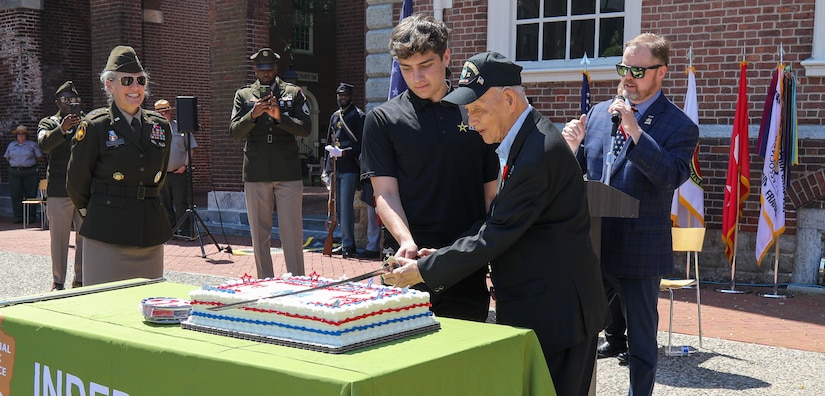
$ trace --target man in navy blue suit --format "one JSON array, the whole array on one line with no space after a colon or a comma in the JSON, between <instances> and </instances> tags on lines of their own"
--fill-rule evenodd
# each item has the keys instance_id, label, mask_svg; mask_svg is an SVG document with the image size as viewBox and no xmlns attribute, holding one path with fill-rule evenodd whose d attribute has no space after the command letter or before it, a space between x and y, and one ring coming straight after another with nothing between
<instances>
[{"instance_id":1,"label":"man in navy blue suit","mask_svg":"<svg viewBox=\"0 0 825 396\"><path fill-rule=\"evenodd\" d=\"M620 98L603 102L593 107L587 115L567 123L562 134L576 153L590 180L601 180L639 200L639 217L634 219L620 218L603 218L601 250L602 270L609 299L619 295L627 324L630 374L630 395L650 395L653 389L658 355L657 332L658 322L657 301L661 277L674 271L671 231L670 208L673 192L689 177L689 163L698 139L698 126L662 93L661 87L668 68L670 44L664 37L645 32L627 42L621 63L616 66L621 79L619 86ZM607 157L614 160L612 166L605 166ZM615 138L611 136L611 130L616 130Z\"/></svg>"},{"instance_id":2,"label":"man in navy blue suit","mask_svg":"<svg viewBox=\"0 0 825 396\"><path fill-rule=\"evenodd\" d=\"M465 106L469 123L487 144L500 143L496 150L501 166L498 191L485 221L448 246L439 250L423 249L418 251L419 260L396 258L403 266L384 276L386 283L402 287L425 282L436 295L444 292L468 275L490 263L492 284L495 288L497 323L535 329L558 395L586 395L592 378L598 333L605 324L607 304L599 264L589 237L590 225L585 186L579 165L556 127L529 104L521 84L520 67L496 52L485 52L471 57L464 65L457 89L443 98L445 102Z\"/></svg>"}]
</instances>

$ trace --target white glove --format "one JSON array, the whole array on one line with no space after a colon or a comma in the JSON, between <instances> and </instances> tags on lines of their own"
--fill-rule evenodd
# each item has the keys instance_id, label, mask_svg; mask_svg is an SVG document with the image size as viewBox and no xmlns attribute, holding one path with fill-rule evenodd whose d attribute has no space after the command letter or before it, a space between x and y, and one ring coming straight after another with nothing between
<instances>
[{"instance_id":1,"label":"white glove","mask_svg":"<svg viewBox=\"0 0 825 396\"><path fill-rule=\"evenodd\" d=\"M325 150L329 152L329 156L331 157L338 158L342 157L343 153L343 151L338 147L337 147L330 145L325 146Z\"/></svg>"}]
</instances>

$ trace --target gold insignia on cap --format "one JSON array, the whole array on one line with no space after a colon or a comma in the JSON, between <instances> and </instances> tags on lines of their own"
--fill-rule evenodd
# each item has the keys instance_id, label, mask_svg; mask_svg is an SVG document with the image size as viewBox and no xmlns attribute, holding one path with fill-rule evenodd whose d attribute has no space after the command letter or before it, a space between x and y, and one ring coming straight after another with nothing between
<instances>
[{"instance_id":1,"label":"gold insignia on cap","mask_svg":"<svg viewBox=\"0 0 825 396\"><path fill-rule=\"evenodd\" d=\"M120 181L124 180L125 176L123 173L119 172L115 172L112 176L114 180L119 181Z\"/></svg>"},{"instance_id":2,"label":"gold insignia on cap","mask_svg":"<svg viewBox=\"0 0 825 396\"><path fill-rule=\"evenodd\" d=\"M477 67L474 63L468 61L464 64L459 81L459 84L465 85L469 83L472 79L479 75L479 71Z\"/></svg>"},{"instance_id":3,"label":"gold insignia on cap","mask_svg":"<svg viewBox=\"0 0 825 396\"><path fill-rule=\"evenodd\" d=\"M160 171L158 171L155 176L154 179L154 183L158 183L160 181L162 174L162 172Z\"/></svg>"},{"instance_id":4,"label":"gold insignia on cap","mask_svg":"<svg viewBox=\"0 0 825 396\"><path fill-rule=\"evenodd\" d=\"M484 78L481 76L479 76L477 80L477 81L480 85L484 85Z\"/></svg>"},{"instance_id":5,"label":"gold insignia on cap","mask_svg":"<svg viewBox=\"0 0 825 396\"><path fill-rule=\"evenodd\" d=\"M264 50L263 52L262 50L262 56L267 57L271 56L270 55L269 51Z\"/></svg>"},{"instance_id":6,"label":"gold insignia on cap","mask_svg":"<svg viewBox=\"0 0 825 396\"><path fill-rule=\"evenodd\" d=\"M83 140L85 136L86 132L86 128L88 124L88 122L84 120L78 126L75 136L76 141L79 142Z\"/></svg>"}]
</instances>

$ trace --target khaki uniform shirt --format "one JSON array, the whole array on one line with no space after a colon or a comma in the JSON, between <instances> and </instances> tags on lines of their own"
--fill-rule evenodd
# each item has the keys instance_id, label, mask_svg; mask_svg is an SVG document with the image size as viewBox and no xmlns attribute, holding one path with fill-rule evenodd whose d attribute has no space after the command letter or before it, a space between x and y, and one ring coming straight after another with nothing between
<instances>
[{"instance_id":1,"label":"khaki uniform shirt","mask_svg":"<svg viewBox=\"0 0 825 396\"><path fill-rule=\"evenodd\" d=\"M264 94L266 88L258 81L235 92L230 128L230 136L236 140L247 139L244 149L243 182L293 181L302 179L302 170L295 136L306 137L311 133L310 111L304 95L298 86L286 82L276 77L274 92L278 92L281 115L280 124L265 113L253 120L250 113L254 105Z\"/></svg>"},{"instance_id":2,"label":"khaki uniform shirt","mask_svg":"<svg viewBox=\"0 0 825 396\"><path fill-rule=\"evenodd\" d=\"M167 120L156 112L142 110L134 117L142 123L141 136L137 137L115 104L109 107L93 110L83 121L75 134L67 174L67 190L75 206L86 213L80 232L83 236L107 243L140 247L159 245L169 240L172 236L168 218L160 199L160 189L165 179L169 153L168 144L171 138L171 129ZM81 127L85 123L85 129Z\"/></svg>"}]
</instances>

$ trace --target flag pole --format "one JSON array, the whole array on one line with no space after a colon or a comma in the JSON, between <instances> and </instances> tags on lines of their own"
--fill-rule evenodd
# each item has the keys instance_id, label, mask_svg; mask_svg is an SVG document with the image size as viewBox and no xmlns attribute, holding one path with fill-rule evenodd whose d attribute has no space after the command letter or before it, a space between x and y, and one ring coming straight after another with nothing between
<instances>
[{"instance_id":1,"label":"flag pole","mask_svg":"<svg viewBox=\"0 0 825 396\"><path fill-rule=\"evenodd\" d=\"M741 289L736 289L735 284L735 271L739 239L738 237L739 231L740 209L743 205L740 201L741 194L741 190L739 182L737 182L736 189L736 200L734 201L736 206L736 219L734 223L734 236L731 269L731 282L730 289L716 289L716 291L728 294L742 294L749 293L749 290ZM743 62L746 61L746 49L743 44ZM744 143L740 139L739 144L750 144L749 143L747 135Z\"/></svg>"},{"instance_id":2,"label":"flag pole","mask_svg":"<svg viewBox=\"0 0 825 396\"><path fill-rule=\"evenodd\" d=\"M773 293L760 293L759 296L770 298L784 299L787 298L794 297L794 295L790 293L784 292L779 292L778 287L778 276L779 254L779 243L781 236L779 234L774 242L775 247L774 268L774 278Z\"/></svg>"},{"instance_id":3,"label":"flag pole","mask_svg":"<svg viewBox=\"0 0 825 396\"><path fill-rule=\"evenodd\" d=\"M778 281L779 249L781 234L776 236L774 243L775 250L774 257L774 278L773 293L759 293L760 296L768 298L772 298L785 299L794 295L786 292L780 293L778 289ZM785 52L781 42L778 50L780 60L779 65L778 78L782 79L782 69L784 66L784 56ZM781 155L773 155L773 161L778 162L780 159ZM780 116L780 130L782 127L782 121ZM781 132L777 134L777 140L781 136ZM780 102L783 106L784 104L780 97ZM765 161L769 161L766 154ZM782 180L783 184L786 181ZM784 173L783 176L787 177ZM781 145L779 149L781 151ZM777 165L776 169L779 169Z\"/></svg>"}]
</instances>

